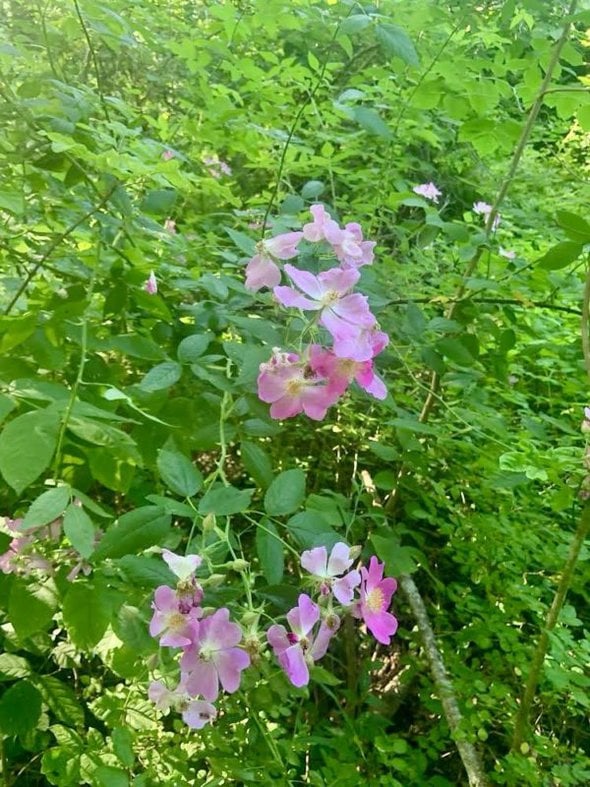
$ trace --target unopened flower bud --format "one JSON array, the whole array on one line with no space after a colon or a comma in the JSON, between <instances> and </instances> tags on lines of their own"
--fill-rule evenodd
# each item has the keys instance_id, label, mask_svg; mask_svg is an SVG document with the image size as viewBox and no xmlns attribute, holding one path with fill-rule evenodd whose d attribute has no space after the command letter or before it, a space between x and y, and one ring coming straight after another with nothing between
<instances>
[{"instance_id":1,"label":"unopened flower bud","mask_svg":"<svg viewBox=\"0 0 590 787\"><path fill-rule=\"evenodd\" d=\"M215 588L220 586L224 583L226 579L225 575L221 574L211 574L210 576L200 582L204 586Z\"/></svg>"},{"instance_id":2,"label":"unopened flower bud","mask_svg":"<svg viewBox=\"0 0 590 787\"><path fill-rule=\"evenodd\" d=\"M362 550L362 546L357 545L350 547L350 549L349 556L351 560L356 560L360 555Z\"/></svg>"},{"instance_id":3,"label":"unopened flower bud","mask_svg":"<svg viewBox=\"0 0 590 787\"><path fill-rule=\"evenodd\" d=\"M253 611L248 611L243 614L241 620L242 625L247 628L255 628L258 624L260 617L260 613Z\"/></svg>"},{"instance_id":4,"label":"unopened flower bud","mask_svg":"<svg viewBox=\"0 0 590 787\"><path fill-rule=\"evenodd\" d=\"M202 524L202 528L203 532L209 531L213 531L216 526L216 518L214 514L210 513L203 518Z\"/></svg>"},{"instance_id":5,"label":"unopened flower bud","mask_svg":"<svg viewBox=\"0 0 590 787\"><path fill-rule=\"evenodd\" d=\"M241 559L237 559L224 564L229 569L238 572L245 571L250 565L248 561Z\"/></svg>"}]
</instances>

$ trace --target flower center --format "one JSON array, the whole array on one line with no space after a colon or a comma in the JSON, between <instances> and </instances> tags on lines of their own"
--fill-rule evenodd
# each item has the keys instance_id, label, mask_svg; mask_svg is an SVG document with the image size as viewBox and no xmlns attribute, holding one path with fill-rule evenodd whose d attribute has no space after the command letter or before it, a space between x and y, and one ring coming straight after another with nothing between
<instances>
[{"instance_id":1,"label":"flower center","mask_svg":"<svg viewBox=\"0 0 590 787\"><path fill-rule=\"evenodd\" d=\"M168 617L168 629L175 632L179 632L185 627L186 623L186 617L180 612L172 612Z\"/></svg>"},{"instance_id":2,"label":"flower center","mask_svg":"<svg viewBox=\"0 0 590 787\"><path fill-rule=\"evenodd\" d=\"M383 593L380 588L374 588L371 592L367 594L365 602L365 606L372 612L376 612L381 611L385 608L385 601Z\"/></svg>"},{"instance_id":3,"label":"flower center","mask_svg":"<svg viewBox=\"0 0 590 787\"><path fill-rule=\"evenodd\" d=\"M300 378L296 378L289 381L286 386L286 392L288 396L294 397L299 395L301 391L305 386L305 381Z\"/></svg>"},{"instance_id":4,"label":"flower center","mask_svg":"<svg viewBox=\"0 0 590 787\"><path fill-rule=\"evenodd\" d=\"M321 299L322 304L325 306L329 306L339 300L341 297L340 293L335 291L331 290L326 292Z\"/></svg>"}]
</instances>

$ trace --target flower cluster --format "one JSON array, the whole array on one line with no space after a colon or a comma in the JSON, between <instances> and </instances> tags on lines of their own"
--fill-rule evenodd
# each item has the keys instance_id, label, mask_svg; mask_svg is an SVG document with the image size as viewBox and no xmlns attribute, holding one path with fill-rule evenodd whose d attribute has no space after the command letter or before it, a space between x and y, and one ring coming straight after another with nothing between
<instances>
[{"instance_id":1,"label":"flower cluster","mask_svg":"<svg viewBox=\"0 0 590 787\"><path fill-rule=\"evenodd\" d=\"M232 170L230 166L216 155L205 156L203 159L203 163L209 174L216 179L220 179L223 175L228 176L232 176Z\"/></svg>"},{"instance_id":2,"label":"flower cluster","mask_svg":"<svg viewBox=\"0 0 590 787\"><path fill-rule=\"evenodd\" d=\"M310 207L313 220L303 226L302 231L285 233L260 242L246 269L246 287L254 292L264 287L271 288L277 301L284 307L312 313L313 317L304 332L320 325L331 338L331 347L312 342L297 353L285 352L275 348L269 361L261 365L258 380L258 395L262 401L271 404L270 413L272 418L285 419L303 412L314 420L323 420L327 411L344 393L353 379L375 398L384 399L387 393L384 383L374 372L373 359L389 342L387 335L378 329L377 320L370 310L366 295L353 291L360 278L359 267L373 263L375 242L364 240L360 225L351 221L342 228L326 211L323 205L317 204ZM339 265L316 274L287 263L282 267L291 284L280 285L282 274L278 263L298 256L302 242L321 245L319 249L338 259Z\"/></svg>"},{"instance_id":3,"label":"flower cluster","mask_svg":"<svg viewBox=\"0 0 590 787\"><path fill-rule=\"evenodd\" d=\"M218 711L213 704L218 698L221 689L228 693L235 693L240 686L243 671L251 664L249 652L260 653L260 642L256 633L251 631L243 642L240 625L230 621L229 609L221 608L206 616L201 605L204 594L194 575L203 560L197 555L180 556L164 548L162 556L178 580L176 589L164 584L155 590L149 631L162 647L182 649L179 661L180 679L172 690L161 680L151 681L147 695L160 711L178 710L189 727L199 729L215 719ZM388 646L397 629L397 620L388 610L397 585L395 579L382 577L384 567L373 555L367 567L351 568L360 550L339 541L329 553L325 546L303 551L300 564L311 576L310 583L315 600L306 593L300 593L297 605L285 614L289 628L275 622L266 631L266 638L288 679L296 688L307 685L310 677L309 668L326 654L332 638L339 629L342 615L347 614L361 620L378 642Z\"/></svg>"},{"instance_id":4,"label":"flower cluster","mask_svg":"<svg viewBox=\"0 0 590 787\"><path fill-rule=\"evenodd\" d=\"M318 597L315 603L309 595L303 593L299 596L297 605L287 613L287 621L291 630L287 631L283 625L274 624L268 629L267 638L282 668L292 684L298 687L305 686L309 681L309 667L325 655L331 640L340 627L341 613L349 613L363 621L370 632L380 643L388 645L397 628L397 620L388 610L397 585L395 579L382 577L384 567L373 555L368 566L350 570L358 550L340 542L335 544L329 556L325 546L304 551L301 556L301 566L312 575L314 589Z\"/></svg>"},{"instance_id":5,"label":"flower cluster","mask_svg":"<svg viewBox=\"0 0 590 787\"><path fill-rule=\"evenodd\" d=\"M197 555L180 556L168 550L163 550L163 558L178 579L177 587L159 586L155 591L152 605L154 612L150 625L150 634L158 639L161 647L182 648L180 663L180 681L172 691L161 681L151 682L148 693L150 698L161 711L168 711L171 707L180 711L185 722L191 728L199 729L215 718L217 712L213 702L218 698L220 687L230 694L239 688L242 671L251 664L248 653L239 646L243 636L240 627L229 620L229 610L222 607L206 617L200 604L204 593L194 575L203 560Z\"/></svg>"}]
</instances>

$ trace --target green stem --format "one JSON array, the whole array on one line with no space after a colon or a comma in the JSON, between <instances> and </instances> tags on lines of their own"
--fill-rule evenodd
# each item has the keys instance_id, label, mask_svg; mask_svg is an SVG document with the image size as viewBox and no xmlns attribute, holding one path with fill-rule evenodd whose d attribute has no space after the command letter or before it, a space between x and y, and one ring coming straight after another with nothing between
<instances>
[{"instance_id":1,"label":"green stem","mask_svg":"<svg viewBox=\"0 0 590 787\"><path fill-rule=\"evenodd\" d=\"M89 49L90 54L93 62L99 97L106 119L110 122L110 117L107 104L106 103L102 86L101 75L95 50L87 28L85 23L77 0L73 0L77 16Z\"/></svg>"},{"instance_id":2,"label":"green stem","mask_svg":"<svg viewBox=\"0 0 590 787\"><path fill-rule=\"evenodd\" d=\"M515 752L520 752L521 745L528 728L528 720L543 666L549 643L549 637L557 622L573 577L576 565L585 539L590 531L590 501L586 501L582 510L580 521L570 545L569 551L554 598L548 613L532 659L529 672L516 719L511 749Z\"/></svg>"},{"instance_id":3,"label":"green stem","mask_svg":"<svg viewBox=\"0 0 590 787\"><path fill-rule=\"evenodd\" d=\"M93 292L100 262L100 240L97 238L96 264L91 277L88 293L88 305L85 310L82 322L81 337L81 357L76 378L72 386L67 406L63 416L58 437L54 463L54 477L57 482L61 467L63 451L63 445L67 428L78 394L79 388L83 381L83 376L87 358L88 338L88 311L91 307L92 303Z\"/></svg>"}]
</instances>

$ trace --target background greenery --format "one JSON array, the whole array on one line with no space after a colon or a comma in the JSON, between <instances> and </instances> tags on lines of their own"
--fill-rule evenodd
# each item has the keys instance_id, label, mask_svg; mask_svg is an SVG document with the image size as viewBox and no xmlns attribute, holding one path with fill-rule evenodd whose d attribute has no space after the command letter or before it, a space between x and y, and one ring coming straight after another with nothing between
<instances>
[{"instance_id":1,"label":"background greenery","mask_svg":"<svg viewBox=\"0 0 590 787\"><path fill-rule=\"evenodd\" d=\"M2 775L7 784L118 785L186 784L451 785L467 783L409 607L400 593L395 600L401 627L391 650L358 639L351 629L318 670L309 690L293 690L266 655L248 674L244 691L227 699L217 723L196 734L171 717L161 720L145 694L158 649L147 633L152 588L171 579L153 547L208 549L227 579L213 598L247 609L244 581L270 615L282 615L297 594L297 566L269 530L298 550L324 539L345 538L385 561L390 575L413 574L428 611L464 717L460 734L480 751L490 783L579 786L590 782L588 552L584 548L559 622L552 634L524 745L511 752L515 715L533 652L578 520L585 443L579 427L588 397L579 330L587 245L590 15L588 5L538 0L383 0L374 4L339 0L185 1L1 0L0 363L0 512L41 528L63 516L61 535L36 529L34 548L52 567L0 575ZM341 221L358 221L377 244L376 263L361 280L391 344L377 363L391 394L378 405L357 390L320 425L302 418L275 424L254 391L258 364L284 342L280 315L267 296L254 296L243 288L243 266L255 247L267 209L273 232L299 227L309 205L322 200ZM566 20L572 26L501 213L498 231L488 236L472 202L493 203ZM418 420L434 371L442 380L429 421ZM438 207L413 194L412 187L431 180L444 192ZM158 296L142 290L151 269L159 280ZM238 556L249 562L243 573L225 564ZM395 506L379 506L395 487ZM11 538L5 526L0 545L7 550ZM211 159L230 165L225 175Z\"/></svg>"}]
</instances>

